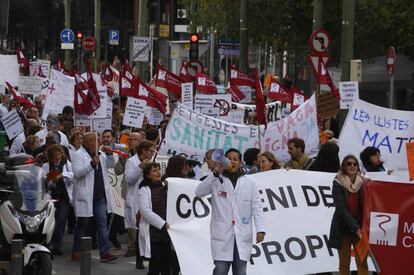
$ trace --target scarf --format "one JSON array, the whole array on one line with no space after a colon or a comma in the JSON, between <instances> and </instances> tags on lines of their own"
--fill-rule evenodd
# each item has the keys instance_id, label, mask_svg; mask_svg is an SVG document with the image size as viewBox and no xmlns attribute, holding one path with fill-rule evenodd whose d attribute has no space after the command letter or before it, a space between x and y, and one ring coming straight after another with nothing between
<instances>
[{"instance_id":1,"label":"scarf","mask_svg":"<svg viewBox=\"0 0 414 275\"><path fill-rule=\"evenodd\" d=\"M354 182L351 181L350 177L344 174L340 171L339 171L336 176L337 182L347 190L348 192L353 193L357 193L360 189L362 185L365 180L366 179L359 174L357 174Z\"/></svg>"}]
</instances>

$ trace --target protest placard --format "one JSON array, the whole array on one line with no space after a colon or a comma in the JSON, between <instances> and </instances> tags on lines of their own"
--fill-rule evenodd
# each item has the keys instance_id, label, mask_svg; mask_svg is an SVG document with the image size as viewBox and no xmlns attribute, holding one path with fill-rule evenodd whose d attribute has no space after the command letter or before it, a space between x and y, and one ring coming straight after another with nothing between
<instances>
[{"instance_id":1,"label":"protest placard","mask_svg":"<svg viewBox=\"0 0 414 275\"><path fill-rule=\"evenodd\" d=\"M19 74L19 65L17 62L17 56L15 55L1 55L0 53L0 82L3 86L6 81L10 83L13 86L17 86L19 82L18 80Z\"/></svg>"},{"instance_id":2,"label":"protest placard","mask_svg":"<svg viewBox=\"0 0 414 275\"><path fill-rule=\"evenodd\" d=\"M19 76L19 83L18 87L19 89L18 91L22 94L27 94L36 96L40 94L43 86L44 80L45 79L37 76Z\"/></svg>"},{"instance_id":3,"label":"protest placard","mask_svg":"<svg viewBox=\"0 0 414 275\"><path fill-rule=\"evenodd\" d=\"M195 97L194 109L199 112L206 115L221 119L226 120L231 110L231 94L213 94L209 95L205 94L197 94Z\"/></svg>"},{"instance_id":4,"label":"protest placard","mask_svg":"<svg viewBox=\"0 0 414 275\"><path fill-rule=\"evenodd\" d=\"M145 110L147 105L146 101L141 99L137 99L132 97L128 97L124 116L122 125L129 126L137 128L141 128L142 126L145 114Z\"/></svg>"},{"instance_id":5,"label":"protest placard","mask_svg":"<svg viewBox=\"0 0 414 275\"><path fill-rule=\"evenodd\" d=\"M15 108L9 112L3 115L1 119L3 125L6 131L8 138L11 140L24 131L23 125L20 117Z\"/></svg>"},{"instance_id":6,"label":"protest placard","mask_svg":"<svg viewBox=\"0 0 414 275\"><path fill-rule=\"evenodd\" d=\"M340 109L348 109L351 107L355 100L359 98L359 83L356 81L348 81L346 82L340 82L339 84L340 98L341 96L340 105Z\"/></svg>"},{"instance_id":7,"label":"protest placard","mask_svg":"<svg viewBox=\"0 0 414 275\"><path fill-rule=\"evenodd\" d=\"M181 86L181 100L182 104L190 109L193 109L193 83L182 83Z\"/></svg>"}]
</instances>

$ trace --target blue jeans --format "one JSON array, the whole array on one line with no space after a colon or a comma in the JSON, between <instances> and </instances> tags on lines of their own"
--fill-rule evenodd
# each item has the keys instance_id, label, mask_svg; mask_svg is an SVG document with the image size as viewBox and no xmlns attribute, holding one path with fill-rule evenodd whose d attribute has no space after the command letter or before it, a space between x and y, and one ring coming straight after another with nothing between
<instances>
[{"instance_id":1,"label":"blue jeans","mask_svg":"<svg viewBox=\"0 0 414 275\"><path fill-rule=\"evenodd\" d=\"M61 251L62 243L63 241L66 224L66 222L68 217L70 206L69 202L68 202L64 200L60 200L62 201L57 201L55 204L56 209L55 216L55 226L52 239L52 246L54 250Z\"/></svg>"},{"instance_id":2,"label":"blue jeans","mask_svg":"<svg viewBox=\"0 0 414 275\"><path fill-rule=\"evenodd\" d=\"M246 275L247 261L244 261L239 258L239 255L236 243L236 241L234 241L234 249L233 260L232 262L228 261L214 261L215 267L213 271L213 275L227 275L229 270L230 266L232 266L232 269L233 275Z\"/></svg>"},{"instance_id":3,"label":"blue jeans","mask_svg":"<svg viewBox=\"0 0 414 275\"><path fill-rule=\"evenodd\" d=\"M106 199L105 198L93 202L93 219L95 217L98 240L100 255L105 254L109 249L109 245L107 223L107 206ZM78 217L77 220L74 236L74 241L72 249L72 252L80 252L80 243L81 239L85 234L89 218L87 217Z\"/></svg>"}]
</instances>

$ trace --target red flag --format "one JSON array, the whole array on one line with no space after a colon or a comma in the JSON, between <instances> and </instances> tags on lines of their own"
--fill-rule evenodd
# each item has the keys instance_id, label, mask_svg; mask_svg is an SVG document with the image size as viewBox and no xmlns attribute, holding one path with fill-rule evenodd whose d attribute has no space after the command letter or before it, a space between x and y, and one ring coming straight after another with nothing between
<instances>
[{"instance_id":1,"label":"red flag","mask_svg":"<svg viewBox=\"0 0 414 275\"><path fill-rule=\"evenodd\" d=\"M194 80L194 78L190 75L189 75L185 65L183 62L180 70L179 78L180 78L182 82L193 82Z\"/></svg>"},{"instance_id":2,"label":"red flag","mask_svg":"<svg viewBox=\"0 0 414 275\"><path fill-rule=\"evenodd\" d=\"M196 73L195 78L196 79L195 86L197 91L201 91L201 92L217 94L218 92L216 86L216 85L213 81L209 79L208 75L201 73Z\"/></svg>"},{"instance_id":3,"label":"red flag","mask_svg":"<svg viewBox=\"0 0 414 275\"><path fill-rule=\"evenodd\" d=\"M255 80L251 78L246 74L240 71L233 66L231 66L230 69L230 83L231 85L246 86L254 87L255 85Z\"/></svg>"},{"instance_id":4,"label":"red flag","mask_svg":"<svg viewBox=\"0 0 414 275\"><path fill-rule=\"evenodd\" d=\"M155 86L157 87L161 87L167 89L167 91L173 93L179 97L181 96L181 81L180 77L169 71L160 65L158 65L156 78L155 82Z\"/></svg>"},{"instance_id":5,"label":"red flag","mask_svg":"<svg viewBox=\"0 0 414 275\"><path fill-rule=\"evenodd\" d=\"M269 91L268 95L271 100L280 101L286 103L291 103L292 101L292 96L287 89L280 84L276 79L272 79L269 86Z\"/></svg>"},{"instance_id":6,"label":"red flag","mask_svg":"<svg viewBox=\"0 0 414 275\"><path fill-rule=\"evenodd\" d=\"M318 57L318 71L316 79L317 79L317 83L320 85L324 85L324 84L329 86L333 95L339 99L340 99L340 94L338 88L336 87L330 74L326 67L326 65L323 60L324 59L320 57L319 59Z\"/></svg>"},{"instance_id":7,"label":"red flag","mask_svg":"<svg viewBox=\"0 0 414 275\"><path fill-rule=\"evenodd\" d=\"M257 69L254 69L255 77L255 81L256 97L255 101L256 105L257 118L257 122L260 124L264 124L266 130L267 126L267 122L265 113L266 107L261 83L259 77Z\"/></svg>"},{"instance_id":8,"label":"red flag","mask_svg":"<svg viewBox=\"0 0 414 275\"><path fill-rule=\"evenodd\" d=\"M98 90L97 91L96 81L94 80L92 70L89 61L85 61L86 68L88 80L88 96L90 100L90 107L93 111L92 113L97 110L100 106L100 96Z\"/></svg>"},{"instance_id":9,"label":"red flag","mask_svg":"<svg viewBox=\"0 0 414 275\"><path fill-rule=\"evenodd\" d=\"M291 112L293 112L293 111L307 100L307 98L304 94L303 91L299 90L296 86L292 85L290 91L291 97L292 95L291 108Z\"/></svg>"},{"instance_id":10,"label":"red flag","mask_svg":"<svg viewBox=\"0 0 414 275\"><path fill-rule=\"evenodd\" d=\"M241 91L236 85L231 85L230 82L227 88L227 91L231 94L233 103L234 102L238 102L245 98L245 96Z\"/></svg>"},{"instance_id":11,"label":"red flag","mask_svg":"<svg viewBox=\"0 0 414 275\"><path fill-rule=\"evenodd\" d=\"M87 69L87 81L77 72L73 70L73 75L75 79L74 100L74 108L76 113L90 115L94 113L100 106L100 99L99 94L96 87L96 83L94 79L93 80L93 75L89 63L85 62Z\"/></svg>"},{"instance_id":12,"label":"red flag","mask_svg":"<svg viewBox=\"0 0 414 275\"><path fill-rule=\"evenodd\" d=\"M113 71L112 70L109 64L107 64L104 71L103 75L106 80L108 81L112 81L114 77Z\"/></svg>"},{"instance_id":13,"label":"red flag","mask_svg":"<svg viewBox=\"0 0 414 275\"><path fill-rule=\"evenodd\" d=\"M20 49L19 47L17 50L17 57L18 63L20 66L21 67L26 69L29 68L29 63L28 61Z\"/></svg>"},{"instance_id":14,"label":"red flag","mask_svg":"<svg viewBox=\"0 0 414 275\"><path fill-rule=\"evenodd\" d=\"M134 97L146 100L147 101L147 105L158 109L163 115L166 111L167 103L167 96L159 92L153 88L143 82L141 79L137 78L138 82L139 82L138 87L138 92Z\"/></svg>"},{"instance_id":15,"label":"red flag","mask_svg":"<svg viewBox=\"0 0 414 275\"><path fill-rule=\"evenodd\" d=\"M136 97L139 87L139 82L138 78L134 76L127 62L126 62L122 68L120 73L119 88L120 96L129 96Z\"/></svg>"},{"instance_id":16,"label":"red flag","mask_svg":"<svg viewBox=\"0 0 414 275\"><path fill-rule=\"evenodd\" d=\"M24 111L25 110L31 107L34 107L34 104L28 99L22 96L16 92L16 91L10 83L6 81L7 88L19 105L23 107Z\"/></svg>"}]
</instances>

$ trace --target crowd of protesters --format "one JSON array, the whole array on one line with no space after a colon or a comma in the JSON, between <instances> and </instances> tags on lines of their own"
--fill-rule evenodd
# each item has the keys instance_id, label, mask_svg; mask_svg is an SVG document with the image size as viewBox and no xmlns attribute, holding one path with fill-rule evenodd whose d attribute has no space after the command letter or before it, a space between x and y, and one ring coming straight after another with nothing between
<instances>
[{"instance_id":1,"label":"crowd of protesters","mask_svg":"<svg viewBox=\"0 0 414 275\"><path fill-rule=\"evenodd\" d=\"M361 236L361 186L367 180L362 176L361 171L386 171L380 157L380 150L374 147L366 147L359 156L348 156L340 163L338 146L332 132L327 131L328 141L321 146L315 159L305 154L306 142L298 137L287 140L286 149L292 158L283 164L270 152L249 147L244 153L231 148L226 154L231 163L229 167L223 167L212 159L214 148L205 153L205 167L201 169L202 163L179 156L170 156L164 174L155 157L170 117L166 114L159 126L149 125L146 119L141 129L123 127L119 122L125 107L125 98L114 98L113 127L98 134L85 127L75 127L73 108L66 106L59 115L49 115L45 121L41 121L42 104L39 98L34 98L35 106L23 110L6 94L1 97L0 116L14 108L18 109L25 131L9 142L9 155L24 153L31 155L42 168L49 183L52 198L56 200L56 224L51 246L54 256L63 255L62 243L66 227L73 236L71 261L80 262L80 239L87 234L94 237L94 248L99 248L101 262L114 261L117 257L109 252L111 246L121 250L121 245L117 239L118 235L127 232L128 244L125 257L136 257L136 269L144 269L143 261L149 259L149 274L178 274L180 269L174 247L168 234L169 225L166 219L167 178L176 177L200 180L202 184L196 194L203 196L209 194L223 196L231 195L223 192L210 193L215 184L225 183L234 190L239 183L252 192L258 191L254 183L243 176L278 169L295 169L337 173L333 185L333 196L336 209L332 222L330 245L339 250L341 274L348 274L351 244L355 244ZM213 274L226 274L232 262L234 274L243 274L250 250L239 248L236 259L232 251L237 249L236 241L230 239L231 249L225 252L213 253L216 268ZM122 177L121 195L125 200L124 217L111 213L109 176L108 171L112 167L117 175ZM258 241L264 240L265 232L261 231L262 217L257 209L253 209L253 215L257 215ZM360 260L357 254L357 265L362 274L367 274L366 260ZM219 250L226 249L216 244ZM123 154L117 154L119 147ZM226 215L220 212L215 215ZM362 164L360 170L359 158Z\"/></svg>"}]
</instances>

